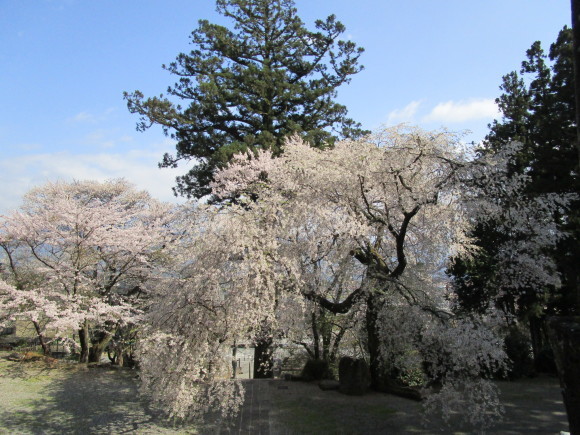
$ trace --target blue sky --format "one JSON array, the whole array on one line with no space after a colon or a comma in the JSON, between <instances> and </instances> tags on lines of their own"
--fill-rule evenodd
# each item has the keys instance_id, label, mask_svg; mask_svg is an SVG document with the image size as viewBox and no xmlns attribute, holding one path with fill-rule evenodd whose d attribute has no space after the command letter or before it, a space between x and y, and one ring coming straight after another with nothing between
<instances>
[{"instance_id":1,"label":"blue sky","mask_svg":"<svg viewBox=\"0 0 580 435\"><path fill-rule=\"evenodd\" d=\"M174 150L173 144L155 127L143 133L135 132L136 116L129 113L122 97L123 91L141 90L146 96L158 95L176 80L160 67L172 61L178 53L189 51L189 34L203 18L223 25L229 22L216 13L213 0L0 0L0 214L18 206L22 195L31 188L50 180L97 179L124 177L161 200L173 200L171 189L175 177L188 169L158 169L157 164L163 154ZM299 14L308 27L313 27L314 20L334 13L346 27L345 36L366 49L360 60L366 69L340 90L338 100L349 108L349 115L370 130L385 124L408 122L430 129L444 126L454 131L471 130L466 141L479 141L485 136L488 124L497 114L493 101L498 95L502 75L518 69L527 49L535 40L541 40L546 51L562 27L570 22L570 0L356 0L295 0Z\"/></svg>"}]
</instances>

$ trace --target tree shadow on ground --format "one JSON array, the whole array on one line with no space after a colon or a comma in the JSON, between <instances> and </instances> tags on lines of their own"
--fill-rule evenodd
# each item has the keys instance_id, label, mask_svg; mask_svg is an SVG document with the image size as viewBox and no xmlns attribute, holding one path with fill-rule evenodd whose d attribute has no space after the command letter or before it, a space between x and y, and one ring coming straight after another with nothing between
<instances>
[{"instance_id":1,"label":"tree shadow on ground","mask_svg":"<svg viewBox=\"0 0 580 435\"><path fill-rule=\"evenodd\" d=\"M27 359L22 359L22 355L15 353L0 357L5 362L2 366L2 371L4 375L13 378L24 379L28 379L41 376L49 376L54 372L62 370L67 367L62 364L58 364L57 360L40 356L38 358L26 360Z\"/></svg>"},{"instance_id":2,"label":"tree shadow on ground","mask_svg":"<svg viewBox=\"0 0 580 435\"><path fill-rule=\"evenodd\" d=\"M172 424L162 413L150 408L146 399L139 396L137 371L112 367L89 367L80 364L59 362L53 365L44 361L24 362L12 361L6 364L0 364L0 376L10 381L17 397L9 398L0 408L0 433L29 433L40 434L65 433L69 434L106 433L122 434L127 433L152 434L197 433L237 434L244 433L268 432L267 396L260 386L248 381L246 388L246 401L241 412L230 420L225 420L215 412L208 413L202 422Z\"/></svg>"},{"instance_id":3,"label":"tree shadow on ground","mask_svg":"<svg viewBox=\"0 0 580 435\"><path fill-rule=\"evenodd\" d=\"M545 374L536 378L522 379L514 382L504 381L498 383L501 393L501 399L506 412L502 422L498 426L502 434L537 433L556 434L569 429L561 392L557 378Z\"/></svg>"},{"instance_id":4,"label":"tree shadow on ground","mask_svg":"<svg viewBox=\"0 0 580 435\"><path fill-rule=\"evenodd\" d=\"M162 417L147 409L139 399L135 371L80 367L75 370L62 371L44 386L37 397L13 409L0 411L0 420L2 429L10 432L41 433L129 433L137 431L141 433L161 433L167 430L172 431ZM21 374L23 376L31 371L23 370ZM14 368L13 375L18 371Z\"/></svg>"},{"instance_id":5,"label":"tree shadow on ground","mask_svg":"<svg viewBox=\"0 0 580 435\"><path fill-rule=\"evenodd\" d=\"M280 381L278 388L271 389L272 405L277 434L386 434L394 435L403 434L462 434L479 433L479 431L461 422L459 418L452 417L449 425L445 424L439 415L426 420L420 403L393 395L370 392L363 396L345 396L336 391L321 391L317 385L299 382L289 383ZM557 378L542 376L534 379L523 379L513 382L497 382L501 394L500 398L506 412L505 417L484 433L507 435L526 434L556 434L569 429ZM283 386L285 390L278 390Z\"/></svg>"},{"instance_id":6,"label":"tree shadow on ground","mask_svg":"<svg viewBox=\"0 0 580 435\"><path fill-rule=\"evenodd\" d=\"M88 368L82 365L59 363L56 368L46 364L4 363L0 361L0 377L6 380L0 392L0 427L0 433L84 433L128 433L151 434L188 433L261 433L266 434L323 433L382 433L397 434L438 432L442 430L434 424L426 427L421 424L421 406L415 402L393 396L374 393L359 397L344 396L336 391L322 392L317 385L279 381L246 381L246 401L240 414L229 424L218 418L211 423L180 426L174 427L161 415L148 408L146 402L139 399L136 372L131 370L103 368ZM554 433L569 430L557 380L553 378L537 378L511 382L498 382L506 412L506 418L492 429L490 433L514 434L529 433ZM31 394L24 390L32 385ZM460 432L448 429L442 433Z\"/></svg>"}]
</instances>

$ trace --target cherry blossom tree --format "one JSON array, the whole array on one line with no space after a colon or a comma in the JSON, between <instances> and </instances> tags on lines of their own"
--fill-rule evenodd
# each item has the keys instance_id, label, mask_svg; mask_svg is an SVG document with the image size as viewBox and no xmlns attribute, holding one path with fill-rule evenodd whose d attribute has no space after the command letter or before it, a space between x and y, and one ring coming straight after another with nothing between
<instances>
[{"instance_id":1,"label":"cherry blossom tree","mask_svg":"<svg viewBox=\"0 0 580 435\"><path fill-rule=\"evenodd\" d=\"M117 327L138 321L141 310L135 302L139 295L147 291L148 282L155 271L155 264L164 259L163 246L171 236L168 225L172 215L167 205L155 201L145 192L137 191L123 179L102 183L94 182L50 183L30 191L19 210L0 218L0 243L6 263L2 278L5 282L0 290L1 308L0 313L4 319L24 319L32 321L42 344L46 343L46 331L50 330L54 337L65 337L73 331L78 333L80 344L80 362L99 361L103 351Z\"/></svg>"},{"instance_id":2,"label":"cherry blossom tree","mask_svg":"<svg viewBox=\"0 0 580 435\"><path fill-rule=\"evenodd\" d=\"M303 322L304 326L300 328L296 322L281 321L285 328L283 336L300 345L305 349L310 359L324 362L326 367L336 365L338 356L344 352L341 346L345 338L352 339L352 335L358 333L358 328L363 321L364 316L359 304L354 306L346 313L334 313L324 308L317 302L307 299L301 308L305 317L297 320ZM360 285L364 272L364 268L349 256L343 254L349 250L342 246L334 246L332 252L318 252L315 258L303 255L301 272L311 291L334 303L340 303L344 297ZM286 306L289 304L280 304Z\"/></svg>"},{"instance_id":3,"label":"cherry blossom tree","mask_svg":"<svg viewBox=\"0 0 580 435\"><path fill-rule=\"evenodd\" d=\"M225 416L235 412L241 401L243 390L242 385L228 379L231 365L230 347L236 339L241 342L261 330L263 320L272 321L278 284L269 256L277 251L275 239L266 234L268 225L259 225L254 216L244 212L243 208L235 206L222 210L210 206L194 205L182 210L182 237L169 248L175 263L172 273L158 277L155 287L155 296L151 299L144 322L146 326L140 345L141 374L144 390L174 418L199 417L209 410L218 408Z\"/></svg>"},{"instance_id":4,"label":"cherry blossom tree","mask_svg":"<svg viewBox=\"0 0 580 435\"><path fill-rule=\"evenodd\" d=\"M265 318L271 331L285 331L286 337L301 333L312 303L331 314L344 314L356 309L363 311L373 388L394 391L398 386L389 374L404 374L414 358L424 386L439 385L439 389L425 390L427 407L445 412L462 411L468 422L483 427L501 412L494 385L484 377L505 367L506 360L492 314L479 318L458 316L453 312L452 294L445 270L451 257L470 254L474 248L468 235L476 214L498 215L503 207L488 201L477 186L503 190L515 197L525 179L506 180L506 164L510 152L474 159L461 146L459 137L446 131L429 132L402 125L356 141L342 141L325 150L313 149L294 136L286 142L283 155L275 159L269 151L236 156L230 165L217 173L212 187L215 197L236 199L220 206L197 206L184 221L187 237L173 247L183 266L176 274L179 284L160 284L147 317L150 330L141 348L144 388L174 417L203 414L210 402L218 404L224 414L232 413L240 402L241 386L226 380L230 363L228 345L263 328ZM520 204L511 211L513 225L531 224L530 208L537 214L533 222L552 230L543 212L565 205L565 200L545 198L540 208ZM515 266L505 279L523 275L537 281L551 270L525 260L526 270ZM510 246L507 261L530 246ZM536 240L537 245L554 243L557 233Z\"/></svg>"}]
</instances>

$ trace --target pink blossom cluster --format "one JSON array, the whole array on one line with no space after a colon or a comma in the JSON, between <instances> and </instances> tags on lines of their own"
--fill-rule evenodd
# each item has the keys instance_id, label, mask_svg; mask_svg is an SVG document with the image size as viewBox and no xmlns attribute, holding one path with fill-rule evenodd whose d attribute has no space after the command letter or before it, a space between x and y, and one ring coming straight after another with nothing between
<instances>
[{"instance_id":1,"label":"pink blossom cluster","mask_svg":"<svg viewBox=\"0 0 580 435\"><path fill-rule=\"evenodd\" d=\"M167 206L151 199L147 193L137 191L125 180L114 180L104 183L92 182L50 183L29 192L19 210L0 219L0 244L6 261L2 271L2 284L0 317L4 322L17 319L28 319L37 324L42 334L49 332L53 338L69 336L87 323L93 329L106 329L137 321L142 311L130 296L136 288L145 289L157 266L164 256L163 247L171 237L168 224L171 218L171 211Z\"/></svg>"}]
</instances>

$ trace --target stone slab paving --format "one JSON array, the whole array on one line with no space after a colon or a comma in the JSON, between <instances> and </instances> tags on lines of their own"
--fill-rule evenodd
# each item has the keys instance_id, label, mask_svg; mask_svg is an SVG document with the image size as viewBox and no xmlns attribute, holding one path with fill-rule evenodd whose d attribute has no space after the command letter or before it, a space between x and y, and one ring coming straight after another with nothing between
<instances>
[{"instance_id":1,"label":"stone slab paving","mask_svg":"<svg viewBox=\"0 0 580 435\"><path fill-rule=\"evenodd\" d=\"M271 384L276 381L266 380L242 380L245 390L245 398L244 403L238 415L231 421L216 421L206 424L200 431L200 433L210 433L218 435L268 435L272 433L270 425L271 424L270 413L271 406L270 393Z\"/></svg>"}]
</instances>

